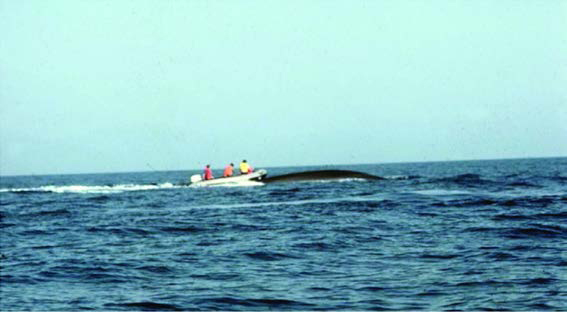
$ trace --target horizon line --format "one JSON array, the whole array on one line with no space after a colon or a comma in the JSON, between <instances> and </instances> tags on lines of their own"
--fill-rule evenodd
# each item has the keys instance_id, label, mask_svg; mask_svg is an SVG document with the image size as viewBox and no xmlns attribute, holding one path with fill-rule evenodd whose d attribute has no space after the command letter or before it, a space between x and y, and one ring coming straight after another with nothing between
<instances>
[{"instance_id":1,"label":"horizon line","mask_svg":"<svg viewBox=\"0 0 567 312\"><path fill-rule=\"evenodd\" d=\"M534 156L532 157L522 157L500 158L463 159L453 160L438 160L416 161L397 161L373 163L369 163L331 164L307 165L284 165L270 166L262 167L267 169L272 168L294 167L331 166L345 166L368 165L406 164L423 163L455 162L484 161L512 160L533 159L544 159L563 158L567 158L567 156ZM104 172L90 172L68 173L51 173L33 174L35 173L27 174L16 174L4 175L0 173L0 177L18 177L41 176L52 176L59 175L57 176L70 175L91 175L114 174L140 173L157 172L191 171L197 171L202 169L168 169L166 170L140 170L126 171ZM215 168L219 170L223 168Z\"/></svg>"}]
</instances>

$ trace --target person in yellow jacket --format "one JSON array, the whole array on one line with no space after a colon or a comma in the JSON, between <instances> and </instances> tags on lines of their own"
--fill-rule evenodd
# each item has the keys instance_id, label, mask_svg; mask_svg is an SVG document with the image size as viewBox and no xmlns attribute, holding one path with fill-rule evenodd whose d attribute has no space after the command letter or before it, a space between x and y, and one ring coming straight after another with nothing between
<instances>
[{"instance_id":1,"label":"person in yellow jacket","mask_svg":"<svg viewBox=\"0 0 567 312\"><path fill-rule=\"evenodd\" d=\"M244 160L240 163L239 167L241 175L242 174L248 174L249 172L250 166L248 165L246 160Z\"/></svg>"}]
</instances>

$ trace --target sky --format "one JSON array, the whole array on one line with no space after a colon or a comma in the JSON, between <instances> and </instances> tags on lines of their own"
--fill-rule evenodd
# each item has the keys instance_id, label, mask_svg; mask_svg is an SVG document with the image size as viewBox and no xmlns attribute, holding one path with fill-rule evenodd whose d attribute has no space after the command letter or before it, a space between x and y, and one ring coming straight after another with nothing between
<instances>
[{"instance_id":1,"label":"sky","mask_svg":"<svg viewBox=\"0 0 567 312\"><path fill-rule=\"evenodd\" d=\"M245 158L255 167L317 165L567 156L567 1L502 0L498 1L313 1L160 1L0 0L0 175L52 174L196 169L210 163L214 169Z\"/></svg>"}]
</instances>

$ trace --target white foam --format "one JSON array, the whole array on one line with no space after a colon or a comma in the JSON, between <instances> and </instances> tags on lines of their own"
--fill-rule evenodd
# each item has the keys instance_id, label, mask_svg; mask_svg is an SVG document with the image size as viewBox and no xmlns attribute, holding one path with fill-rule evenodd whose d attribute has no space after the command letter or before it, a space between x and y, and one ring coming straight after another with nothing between
<instances>
[{"instance_id":1,"label":"white foam","mask_svg":"<svg viewBox=\"0 0 567 312\"><path fill-rule=\"evenodd\" d=\"M546 189L533 189L529 190L524 189L520 190L514 190L498 192L493 193L502 196L507 196L513 198L517 198L533 196L539 197L550 196L567 196L567 190L559 190L555 191Z\"/></svg>"},{"instance_id":2,"label":"white foam","mask_svg":"<svg viewBox=\"0 0 567 312\"><path fill-rule=\"evenodd\" d=\"M63 193L98 193L102 194L113 193L120 193L130 191L142 191L146 190L169 189L183 187L174 185L171 183L164 183L160 184L149 184L145 185L131 184L124 184L107 186L77 185L56 186L50 185L31 188L18 188L0 189L0 192L40 192Z\"/></svg>"},{"instance_id":3,"label":"white foam","mask_svg":"<svg viewBox=\"0 0 567 312\"><path fill-rule=\"evenodd\" d=\"M405 180L409 179L409 176L407 175L392 175L388 176L384 176L385 179L392 180Z\"/></svg>"},{"instance_id":4,"label":"white foam","mask_svg":"<svg viewBox=\"0 0 567 312\"><path fill-rule=\"evenodd\" d=\"M471 192L462 190L453 190L436 189L432 189L428 190L423 190L411 192L422 195L437 196L458 195L462 195L471 194Z\"/></svg>"},{"instance_id":5,"label":"white foam","mask_svg":"<svg viewBox=\"0 0 567 312\"><path fill-rule=\"evenodd\" d=\"M363 197L357 196L355 197L343 197L339 198L319 199L298 200L284 201L277 201L254 203L230 204L219 204L209 205L195 206L187 207L188 210L193 209L228 209L248 207L265 207L287 205L296 206L300 206L310 204L329 204L341 202L363 202L374 201L379 202L384 200L380 197Z\"/></svg>"}]
</instances>

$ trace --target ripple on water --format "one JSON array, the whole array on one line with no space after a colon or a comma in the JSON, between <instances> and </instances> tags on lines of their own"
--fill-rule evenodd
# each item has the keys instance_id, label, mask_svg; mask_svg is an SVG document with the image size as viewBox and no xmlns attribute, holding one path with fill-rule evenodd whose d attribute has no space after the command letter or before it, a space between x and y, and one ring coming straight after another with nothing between
<instances>
[{"instance_id":1,"label":"ripple on water","mask_svg":"<svg viewBox=\"0 0 567 312\"><path fill-rule=\"evenodd\" d=\"M564 310L564 243L567 238L564 179L551 178L567 170L566 160L546 160L378 165L367 165L365 170L380 176L420 176L416 179L391 179L378 182L296 183L243 188L189 188L171 184L186 179L187 173L153 173L80 175L34 178L19 178L0 188L0 210L1 310L77 310L81 309L154 311L177 310L497 310ZM45 192L45 186L57 185L56 192ZM103 193L110 188L118 193ZM24 190L42 190L36 194Z\"/></svg>"}]
</instances>

